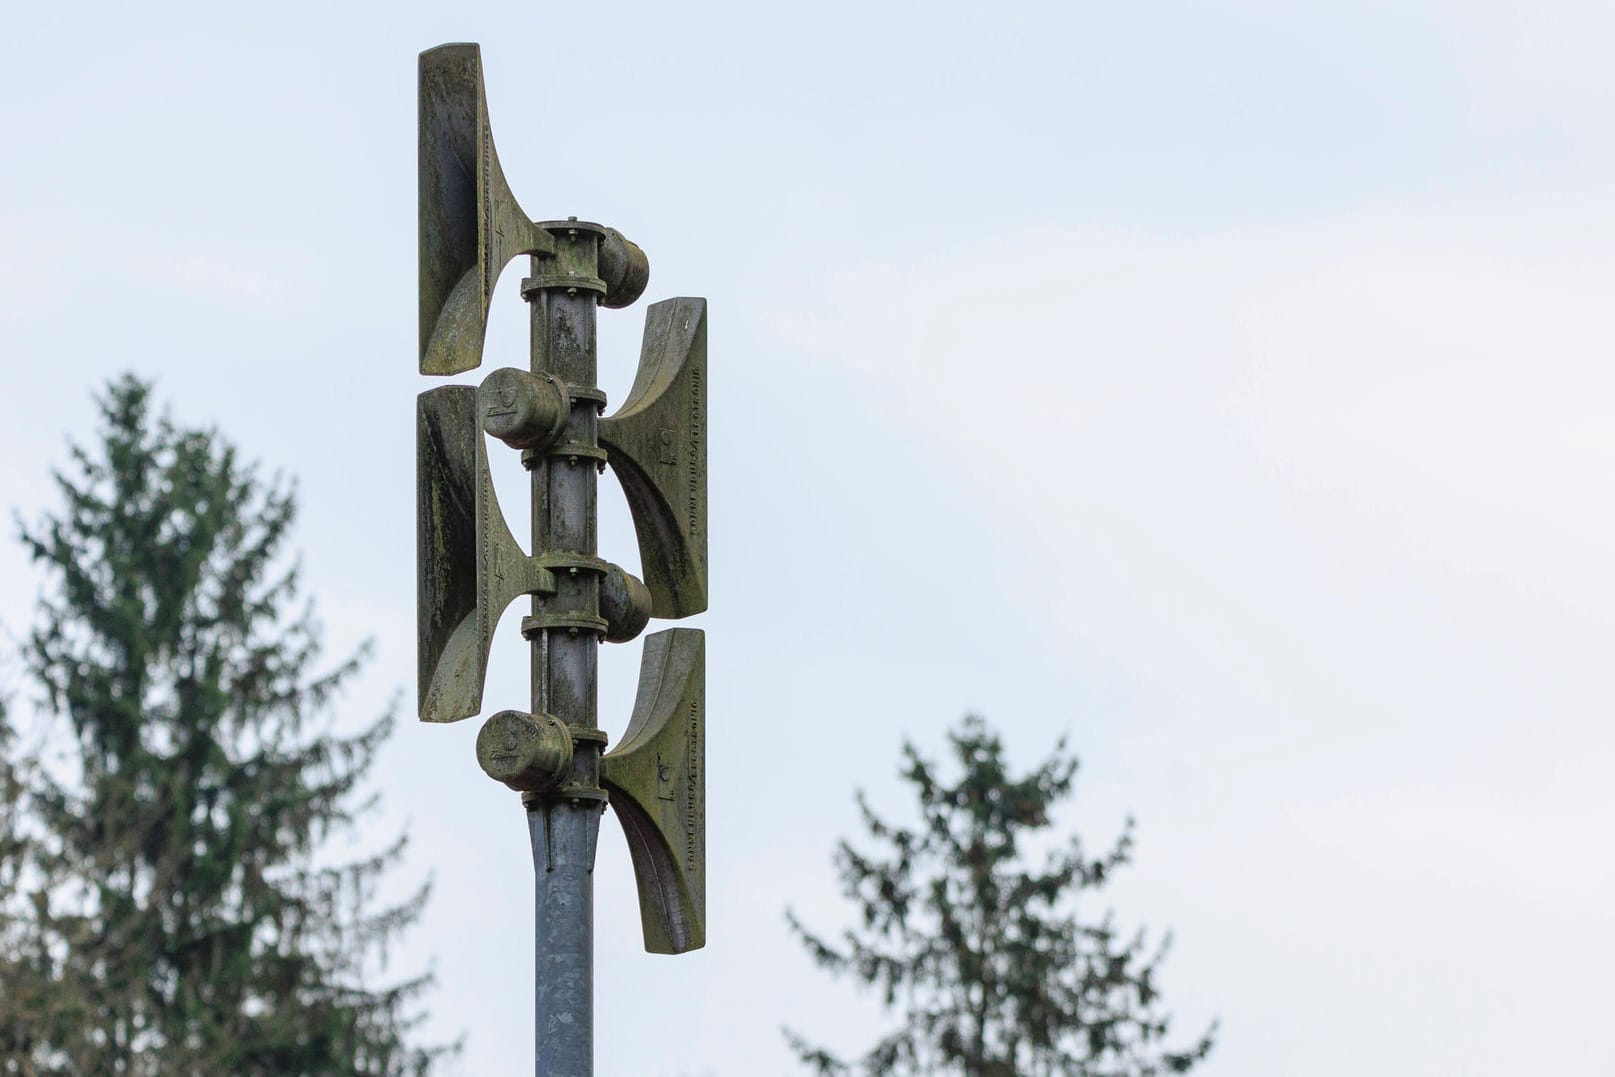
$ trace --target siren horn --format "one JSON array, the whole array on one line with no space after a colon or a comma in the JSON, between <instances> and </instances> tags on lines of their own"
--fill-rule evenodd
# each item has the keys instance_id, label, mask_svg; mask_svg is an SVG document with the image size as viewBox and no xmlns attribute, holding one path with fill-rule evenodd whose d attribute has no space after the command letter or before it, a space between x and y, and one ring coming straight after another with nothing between
<instances>
[{"instance_id":1,"label":"siren horn","mask_svg":"<svg viewBox=\"0 0 1615 1077\"><path fill-rule=\"evenodd\" d=\"M557 252L551 228L585 228L600 235L600 278L592 281L606 307L625 307L640 297L648 281L649 264L642 250L615 230L573 221L535 223L522 212L505 179L491 135L482 75L480 49L476 44L447 44L421 53L419 60L419 238L420 370L422 374L451 375L480 366L491 294L499 276L510 260L521 254L552 256Z\"/></svg>"},{"instance_id":2,"label":"siren horn","mask_svg":"<svg viewBox=\"0 0 1615 1077\"><path fill-rule=\"evenodd\" d=\"M418 395L418 665L420 720L450 723L479 713L492 633L502 612L516 596L526 593L554 594L554 574L519 549L499 509L492 485L484 440L478 422L476 387L447 386Z\"/></svg>"},{"instance_id":3,"label":"siren horn","mask_svg":"<svg viewBox=\"0 0 1615 1077\"><path fill-rule=\"evenodd\" d=\"M489 126L478 45L448 44L421 53L419 61L419 191L420 369L423 374L450 375L480 365L489 304L494 285L506 264L518 254L552 254L555 244L549 233L533 224L516 203L500 166Z\"/></svg>"},{"instance_id":4,"label":"siren horn","mask_svg":"<svg viewBox=\"0 0 1615 1077\"><path fill-rule=\"evenodd\" d=\"M677 628L647 635L634 710L622 744L601 758L601 780L627 836L639 893L644 945L649 952L675 954L701 948L705 942L704 632L694 629Z\"/></svg>"},{"instance_id":5,"label":"siren horn","mask_svg":"<svg viewBox=\"0 0 1615 1077\"><path fill-rule=\"evenodd\" d=\"M647 311L639 369L622 409L600 421L598 437L623 488L634 520L646 585L651 592L653 616L680 619L707 609L707 539L706 396L707 335L706 300L699 298L674 298L651 305Z\"/></svg>"}]
</instances>

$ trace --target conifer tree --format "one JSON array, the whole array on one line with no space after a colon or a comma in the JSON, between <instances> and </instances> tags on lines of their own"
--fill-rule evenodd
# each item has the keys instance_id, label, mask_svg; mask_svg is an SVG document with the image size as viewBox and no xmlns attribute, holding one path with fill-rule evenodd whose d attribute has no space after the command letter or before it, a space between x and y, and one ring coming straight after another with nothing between
<instances>
[{"instance_id":1,"label":"conifer tree","mask_svg":"<svg viewBox=\"0 0 1615 1077\"><path fill-rule=\"evenodd\" d=\"M55 751L30 766L12 757L2 775L13 843L0 848L0 942L0 1073L110 1075L397 1075L426 1073L442 1050L409 1043L424 976L376 986L387 944L418 916L426 888L396 906L377 907L376 884L404 842L355 862L331 864L322 850L327 839L348 830L369 804L360 784L391 724L386 715L353 735L335 731L331 705L362 660L361 653L322 669L320 630L285 551L295 512L293 492L281 478L266 479L214 431L181 427L153 413L149 384L125 375L100 396L100 431L92 448L69 443L70 465L56 475L61 507L22 529L22 542L47 579L24 659Z\"/></svg>"},{"instance_id":2,"label":"conifer tree","mask_svg":"<svg viewBox=\"0 0 1615 1077\"><path fill-rule=\"evenodd\" d=\"M921 824L911 830L877 817L861 793L858 799L864 825L879 850L866 853L843 841L835 857L845 895L857 906L856 925L832 943L787 914L792 929L820 966L877 990L885 1007L900 1014L900 1025L850 1064L787 1028L786 1035L801 1060L819 1074L956 1075L971 1077L1143 1077L1188 1072L1210 1052L1216 1026L1182 1050L1165 1046L1171 1019L1161 1009L1157 979L1170 937L1152 948L1141 931L1125 936L1110 917L1080 920L1074 902L1083 891L1099 891L1132 854L1132 821L1108 850L1091 857L1078 837L1067 841L1033 866L1026 845L1051 826L1050 808L1072 792L1078 762L1062 741L1048 758L1024 777L1011 777L1000 737L978 718L969 716L948 737L959 775L951 783L907 741L900 774L917 796Z\"/></svg>"},{"instance_id":3,"label":"conifer tree","mask_svg":"<svg viewBox=\"0 0 1615 1077\"><path fill-rule=\"evenodd\" d=\"M16 899L21 894L32 843L21 816L24 796L23 767L13 757L14 732L10 726L7 712L0 706L0 1072L33 1074L33 1068L18 1068L18 1060L28 1058L31 1044L41 1038L47 1014L44 1004L48 984L39 967L37 937L30 937Z\"/></svg>"}]
</instances>

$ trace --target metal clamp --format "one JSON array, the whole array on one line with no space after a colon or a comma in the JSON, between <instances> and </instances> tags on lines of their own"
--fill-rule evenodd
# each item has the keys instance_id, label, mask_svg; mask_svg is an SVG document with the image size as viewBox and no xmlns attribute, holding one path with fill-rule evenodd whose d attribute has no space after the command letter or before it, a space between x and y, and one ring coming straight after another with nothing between
<instances>
[{"instance_id":1,"label":"metal clamp","mask_svg":"<svg viewBox=\"0 0 1615 1077\"><path fill-rule=\"evenodd\" d=\"M565 289L570 293L585 290L595 292L604 297L607 291L607 283L598 277L566 274L544 274L536 276L523 278L519 292L524 300L531 301L539 292L550 289Z\"/></svg>"},{"instance_id":2,"label":"metal clamp","mask_svg":"<svg viewBox=\"0 0 1615 1077\"><path fill-rule=\"evenodd\" d=\"M579 441L567 440L544 447L523 450L521 460L525 469L532 470L541 458L566 458L568 463L575 464L579 458L586 458L594 461L598 467L603 467L610 458L606 449Z\"/></svg>"},{"instance_id":3,"label":"metal clamp","mask_svg":"<svg viewBox=\"0 0 1615 1077\"><path fill-rule=\"evenodd\" d=\"M583 611L546 612L523 617L521 624L521 635L530 641L538 637L541 632L565 628L573 635L584 630L604 637L610 628L606 619Z\"/></svg>"},{"instance_id":4,"label":"metal clamp","mask_svg":"<svg viewBox=\"0 0 1615 1077\"><path fill-rule=\"evenodd\" d=\"M573 574L579 571L585 571L606 574L612 566L603 559L587 555L563 551L552 551L537 555L534 559L539 565L553 572L567 572Z\"/></svg>"},{"instance_id":5,"label":"metal clamp","mask_svg":"<svg viewBox=\"0 0 1615 1077\"><path fill-rule=\"evenodd\" d=\"M602 389L566 383L564 388L573 402L580 400L590 400L595 403L597 412L603 413L608 403L608 396Z\"/></svg>"}]
</instances>

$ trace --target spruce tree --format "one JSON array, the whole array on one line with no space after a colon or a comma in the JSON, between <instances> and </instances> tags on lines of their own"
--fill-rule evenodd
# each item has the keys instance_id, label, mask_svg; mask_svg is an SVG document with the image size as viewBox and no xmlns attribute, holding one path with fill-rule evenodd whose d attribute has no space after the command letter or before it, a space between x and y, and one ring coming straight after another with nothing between
<instances>
[{"instance_id":1,"label":"spruce tree","mask_svg":"<svg viewBox=\"0 0 1615 1077\"><path fill-rule=\"evenodd\" d=\"M49 1013L46 1003L50 986L42 968L40 939L26 929L26 907L16 900L22 895L33 844L23 819L25 767L14 758L14 735L4 708L0 706L0 1072L33 1074L36 1070L24 1064L34 1044L42 1042Z\"/></svg>"},{"instance_id":2,"label":"spruce tree","mask_svg":"<svg viewBox=\"0 0 1615 1077\"><path fill-rule=\"evenodd\" d=\"M835 857L845 895L856 905L855 926L833 942L812 932L788 911L789 924L820 966L877 990L885 1007L900 1014L900 1025L850 1064L787 1028L786 1035L801 1060L819 1074L958 1075L965 1077L1142 1077L1189 1072L1211 1049L1215 1027L1181 1050L1166 1047L1171 1020L1161 1007L1157 980L1170 938L1152 947L1142 931L1124 935L1110 917L1080 920L1075 901L1083 891L1099 891L1132 854L1132 820L1111 847L1092 857L1077 836L1057 846L1034 865L1027 847L1052 826L1050 808L1072 793L1078 763L1062 741L1048 758L1025 776L1011 777L1000 737L974 716L948 735L958 774L950 782L907 741L900 774L917 796L920 820L914 829L894 825L875 815L861 793L857 799L873 853L842 841Z\"/></svg>"},{"instance_id":3,"label":"spruce tree","mask_svg":"<svg viewBox=\"0 0 1615 1077\"><path fill-rule=\"evenodd\" d=\"M3 774L13 842L0 848L0 945L0 1072L21 1074L178 1075L425 1074L442 1050L409 1043L424 976L374 987L390 941L416 918L426 888L399 904L377 907L377 880L400 855L404 840L356 862L331 862L324 846L373 804L360 784L391 724L387 714L354 734L337 732L331 708L363 654L323 666L319 626L285 551L296 508L290 484L262 474L213 430L182 427L154 413L149 384L125 375L100 395L100 431L91 449L69 442L70 466L55 475L61 505L20 534L46 581L24 659L53 751L31 765L12 757Z\"/></svg>"}]
</instances>

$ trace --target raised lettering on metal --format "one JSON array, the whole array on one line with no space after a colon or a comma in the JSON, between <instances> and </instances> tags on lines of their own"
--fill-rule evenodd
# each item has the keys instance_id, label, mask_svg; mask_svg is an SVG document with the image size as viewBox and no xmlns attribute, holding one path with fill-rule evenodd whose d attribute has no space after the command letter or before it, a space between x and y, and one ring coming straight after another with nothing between
<instances>
[{"instance_id":1,"label":"raised lettering on metal","mask_svg":"<svg viewBox=\"0 0 1615 1077\"><path fill-rule=\"evenodd\" d=\"M704 634L698 629L675 628L647 636L633 716L621 744L602 758L602 781L627 834L639 892L645 948L652 952L674 954L698 948L705 942L705 795Z\"/></svg>"},{"instance_id":2,"label":"raised lettering on metal","mask_svg":"<svg viewBox=\"0 0 1615 1077\"><path fill-rule=\"evenodd\" d=\"M652 595L654 617L683 618L707 609L706 353L707 345L706 300L698 298L674 298L654 304L648 310L637 377L621 409L600 421L599 438L625 491L637 533L645 582Z\"/></svg>"}]
</instances>

